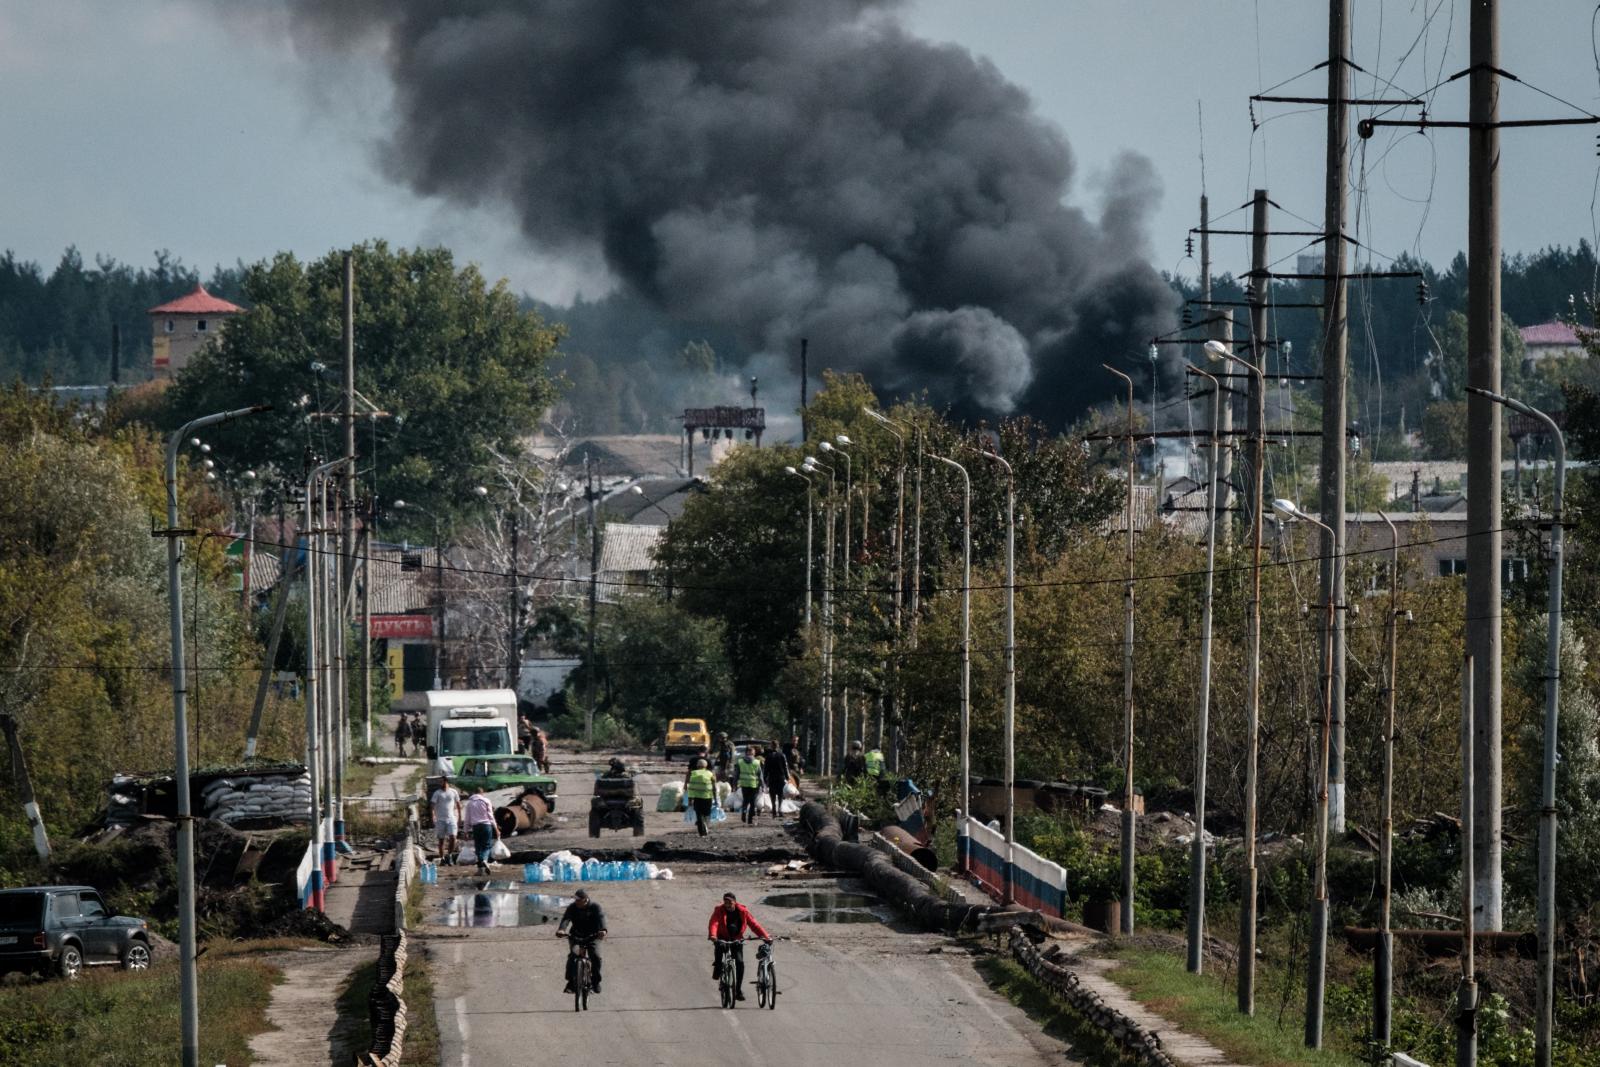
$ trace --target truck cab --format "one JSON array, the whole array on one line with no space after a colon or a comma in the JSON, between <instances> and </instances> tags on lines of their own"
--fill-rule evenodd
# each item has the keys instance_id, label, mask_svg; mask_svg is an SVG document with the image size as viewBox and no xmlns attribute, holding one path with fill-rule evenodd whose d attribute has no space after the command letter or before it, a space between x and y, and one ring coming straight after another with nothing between
<instances>
[{"instance_id":1,"label":"truck cab","mask_svg":"<svg viewBox=\"0 0 1600 1067\"><path fill-rule=\"evenodd\" d=\"M458 773L465 759L487 756L516 754L514 727L516 712L516 695L510 690L435 690L427 693L427 718L426 751L439 773Z\"/></svg>"}]
</instances>

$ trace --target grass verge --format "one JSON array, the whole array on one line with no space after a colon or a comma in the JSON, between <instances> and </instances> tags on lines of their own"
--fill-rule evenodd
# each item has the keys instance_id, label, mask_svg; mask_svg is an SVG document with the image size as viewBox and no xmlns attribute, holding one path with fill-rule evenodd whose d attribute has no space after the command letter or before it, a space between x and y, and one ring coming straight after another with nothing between
<instances>
[{"instance_id":1,"label":"grass verge","mask_svg":"<svg viewBox=\"0 0 1600 1067\"><path fill-rule=\"evenodd\" d=\"M1115 1067L1128 1062L1107 1035L1052 994L1020 966L1008 958L993 956L978 960L977 969L989 986L1019 1008L1048 1034L1068 1043L1073 1054L1087 1067Z\"/></svg>"},{"instance_id":2,"label":"grass verge","mask_svg":"<svg viewBox=\"0 0 1600 1067\"><path fill-rule=\"evenodd\" d=\"M1281 1027L1271 1015L1242 1016L1238 1012L1234 991L1212 975L1191 975L1180 957L1160 950L1128 946L1115 952L1121 963L1109 976L1139 1001L1180 1028L1210 1042L1237 1061L1269 1067L1360 1067L1361 1061L1338 1051L1306 1049L1303 1044L1302 1015L1286 1012Z\"/></svg>"},{"instance_id":3,"label":"grass verge","mask_svg":"<svg viewBox=\"0 0 1600 1067\"><path fill-rule=\"evenodd\" d=\"M95 969L74 982L30 980L0 987L0 1062L15 1067L45 1067L62 1063L115 1064L119 1067L166 1067L180 1061L179 970L169 962L141 974ZM249 1064L248 1039L268 1028L265 1011L272 985L282 977L278 970L256 959L200 960L199 965L200 1061L209 1064Z\"/></svg>"},{"instance_id":4,"label":"grass verge","mask_svg":"<svg viewBox=\"0 0 1600 1067\"><path fill-rule=\"evenodd\" d=\"M434 992L430 970L430 952L420 941L411 941L404 978L402 997L406 1006L407 1028L404 1039L404 1058L407 1063L426 1064L439 1062L439 1033L434 1006Z\"/></svg>"}]
</instances>

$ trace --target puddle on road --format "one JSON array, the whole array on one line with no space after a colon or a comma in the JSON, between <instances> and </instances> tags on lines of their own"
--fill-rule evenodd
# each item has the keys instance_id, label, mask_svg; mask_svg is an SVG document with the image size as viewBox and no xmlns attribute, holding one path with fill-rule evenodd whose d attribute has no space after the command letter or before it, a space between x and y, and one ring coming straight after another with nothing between
<instances>
[{"instance_id":1,"label":"puddle on road","mask_svg":"<svg viewBox=\"0 0 1600 1067\"><path fill-rule=\"evenodd\" d=\"M878 898L864 894L835 891L804 891L772 894L761 899L760 904L777 908L798 909L798 913L788 916L789 921L811 923L882 923L886 918L878 912L881 904Z\"/></svg>"},{"instance_id":2,"label":"puddle on road","mask_svg":"<svg viewBox=\"0 0 1600 1067\"><path fill-rule=\"evenodd\" d=\"M450 927L507 927L536 926L557 921L574 898L549 894L532 894L494 888L495 882L483 890L449 897L441 906L435 924ZM513 883L497 883L508 888Z\"/></svg>"}]
</instances>

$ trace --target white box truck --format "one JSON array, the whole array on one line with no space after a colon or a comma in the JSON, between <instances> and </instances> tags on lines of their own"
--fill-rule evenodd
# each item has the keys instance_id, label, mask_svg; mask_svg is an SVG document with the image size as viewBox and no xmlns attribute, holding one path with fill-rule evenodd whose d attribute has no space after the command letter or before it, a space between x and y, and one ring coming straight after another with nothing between
<instances>
[{"instance_id":1,"label":"white box truck","mask_svg":"<svg viewBox=\"0 0 1600 1067\"><path fill-rule=\"evenodd\" d=\"M426 751L430 760L434 760L436 773L458 774L462 762L469 757L515 754L516 693L509 689L491 690L432 690L425 693L427 730Z\"/></svg>"}]
</instances>

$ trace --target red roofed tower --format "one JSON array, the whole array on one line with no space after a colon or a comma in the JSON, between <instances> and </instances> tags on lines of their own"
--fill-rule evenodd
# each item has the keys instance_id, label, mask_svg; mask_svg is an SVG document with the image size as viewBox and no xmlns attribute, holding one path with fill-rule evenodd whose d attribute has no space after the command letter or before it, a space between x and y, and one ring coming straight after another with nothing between
<instances>
[{"instance_id":1,"label":"red roofed tower","mask_svg":"<svg viewBox=\"0 0 1600 1067\"><path fill-rule=\"evenodd\" d=\"M217 336L228 318L243 312L243 308L212 295L200 284L193 291L179 298L149 309L152 325L153 370L157 378L171 378L183 369L198 350Z\"/></svg>"}]
</instances>

